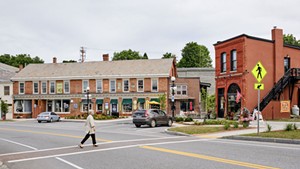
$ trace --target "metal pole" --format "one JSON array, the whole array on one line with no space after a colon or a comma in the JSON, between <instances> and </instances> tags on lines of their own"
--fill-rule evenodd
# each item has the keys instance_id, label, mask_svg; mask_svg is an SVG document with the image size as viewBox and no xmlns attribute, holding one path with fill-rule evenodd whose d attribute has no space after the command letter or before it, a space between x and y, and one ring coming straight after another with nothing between
<instances>
[{"instance_id":1,"label":"metal pole","mask_svg":"<svg viewBox=\"0 0 300 169\"><path fill-rule=\"evenodd\" d=\"M258 89L258 106L257 119L257 135L259 135L259 121L260 115L259 117L260 107L260 89Z\"/></svg>"},{"instance_id":2,"label":"metal pole","mask_svg":"<svg viewBox=\"0 0 300 169\"><path fill-rule=\"evenodd\" d=\"M89 115L89 90L87 90L87 112Z\"/></svg>"},{"instance_id":3,"label":"metal pole","mask_svg":"<svg viewBox=\"0 0 300 169\"><path fill-rule=\"evenodd\" d=\"M175 117L174 113L175 105L174 101L175 103L174 98L175 93L174 89L175 85L173 80L172 85L172 117L173 119Z\"/></svg>"}]
</instances>

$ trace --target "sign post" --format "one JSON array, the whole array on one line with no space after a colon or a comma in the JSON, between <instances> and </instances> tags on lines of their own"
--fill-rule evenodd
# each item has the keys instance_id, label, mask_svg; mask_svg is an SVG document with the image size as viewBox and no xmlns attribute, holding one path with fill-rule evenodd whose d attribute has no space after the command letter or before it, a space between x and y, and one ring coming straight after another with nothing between
<instances>
[{"instance_id":1,"label":"sign post","mask_svg":"<svg viewBox=\"0 0 300 169\"><path fill-rule=\"evenodd\" d=\"M259 128L260 112L260 90L263 90L264 88L264 84L262 83L260 83L267 73L266 69L265 69L261 63L262 62L258 62L254 67L252 70L252 73L255 78L259 82L254 84L254 89L258 90L258 102L257 119L257 135L259 135Z\"/></svg>"}]
</instances>

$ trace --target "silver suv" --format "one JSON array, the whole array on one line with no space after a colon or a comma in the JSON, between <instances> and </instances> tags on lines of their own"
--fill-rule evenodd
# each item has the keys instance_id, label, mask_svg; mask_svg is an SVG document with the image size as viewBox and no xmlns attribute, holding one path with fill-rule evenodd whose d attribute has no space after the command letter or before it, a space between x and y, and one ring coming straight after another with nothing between
<instances>
[{"instance_id":1,"label":"silver suv","mask_svg":"<svg viewBox=\"0 0 300 169\"><path fill-rule=\"evenodd\" d=\"M144 110L138 110L134 112L132 116L133 118L133 123L134 123L136 127L141 127L141 125L149 125L150 127L154 127L159 125L163 125L172 126L173 121L172 118L173 117L168 116L164 111L155 109L150 109Z\"/></svg>"}]
</instances>

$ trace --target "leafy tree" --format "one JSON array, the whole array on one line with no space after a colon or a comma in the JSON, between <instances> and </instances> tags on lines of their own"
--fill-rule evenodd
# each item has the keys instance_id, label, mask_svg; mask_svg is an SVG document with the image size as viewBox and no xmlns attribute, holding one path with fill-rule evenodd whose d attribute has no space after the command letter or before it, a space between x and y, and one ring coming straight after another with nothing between
<instances>
[{"instance_id":1,"label":"leafy tree","mask_svg":"<svg viewBox=\"0 0 300 169\"><path fill-rule=\"evenodd\" d=\"M293 36L293 34L286 34L288 35L284 34L283 41L284 39L284 44L295 45L296 46L300 46L300 40L297 40L296 37Z\"/></svg>"},{"instance_id":2,"label":"leafy tree","mask_svg":"<svg viewBox=\"0 0 300 169\"><path fill-rule=\"evenodd\" d=\"M25 66L31 63L44 63L44 61L37 56L33 58L31 58L29 54L18 54L15 56L7 54L3 54L5 55L0 55L0 62L11 66L18 67L21 63L24 67Z\"/></svg>"},{"instance_id":3,"label":"leafy tree","mask_svg":"<svg viewBox=\"0 0 300 169\"><path fill-rule=\"evenodd\" d=\"M144 59L148 59L148 57L147 53L144 53L143 58Z\"/></svg>"},{"instance_id":4,"label":"leafy tree","mask_svg":"<svg viewBox=\"0 0 300 169\"><path fill-rule=\"evenodd\" d=\"M63 63L74 63L78 61L73 60L63 60L62 64Z\"/></svg>"},{"instance_id":5,"label":"leafy tree","mask_svg":"<svg viewBox=\"0 0 300 169\"><path fill-rule=\"evenodd\" d=\"M4 118L2 119L5 119L5 117L8 112L8 104L6 103L2 100L1 101L1 112L3 116L0 116Z\"/></svg>"},{"instance_id":6,"label":"leafy tree","mask_svg":"<svg viewBox=\"0 0 300 169\"><path fill-rule=\"evenodd\" d=\"M159 96L160 105L160 109L162 110L166 110L166 93L162 94Z\"/></svg>"},{"instance_id":7,"label":"leafy tree","mask_svg":"<svg viewBox=\"0 0 300 169\"><path fill-rule=\"evenodd\" d=\"M212 67L212 60L210 57L210 53L206 47L202 45L199 45L195 42L188 42L182 51L182 57L177 66L180 67Z\"/></svg>"},{"instance_id":8,"label":"leafy tree","mask_svg":"<svg viewBox=\"0 0 300 169\"><path fill-rule=\"evenodd\" d=\"M176 55L171 53L168 53L168 52L164 54L163 55L162 59L172 58L176 58Z\"/></svg>"},{"instance_id":9,"label":"leafy tree","mask_svg":"<svg viewBox=\"0 0 300 169\"><path fill-rule=\"evenodd\" d=\"M131 49L127 50L124 50L120 52L114 52L114 55L112 60L132 60L143 59L147 59L148 57L147 54L143 56L140 55L139 52L131 50ZM144 58L144 56L147 57L147 58Z\"/></svg>"}]
</instances>

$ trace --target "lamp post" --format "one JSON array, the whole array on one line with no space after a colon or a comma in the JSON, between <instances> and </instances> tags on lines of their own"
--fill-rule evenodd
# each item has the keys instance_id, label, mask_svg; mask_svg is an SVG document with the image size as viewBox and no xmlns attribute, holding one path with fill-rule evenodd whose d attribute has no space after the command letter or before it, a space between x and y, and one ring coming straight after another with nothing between
<instances>
[{"instance_id":1,"label":"lamp post","mask_svg":"<svg viewBox=\"0 0 300 169\"><path fill-rule=\"evenodd\" d=\"M172 117L174 120L175 114L174 116L175 106L175 98L174 98L176 86L175 87L175 82L176 78L173 76L171 77L172 85L171 87L172 91L172 99L171 97L172 105Z\"/></svg>"},{"instance_id":2,"label":"lamp post","mask_svg":"<svg viewBox=\"0 0 300 169\"><path fill-rule=\"evenodd\" d=\"M90 90L89 85L86 89L87 97L87 112L89 115L89 92Z\"/></svg>"}]
</instances>

